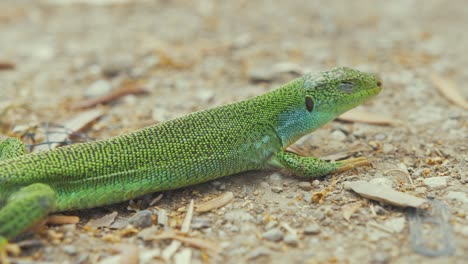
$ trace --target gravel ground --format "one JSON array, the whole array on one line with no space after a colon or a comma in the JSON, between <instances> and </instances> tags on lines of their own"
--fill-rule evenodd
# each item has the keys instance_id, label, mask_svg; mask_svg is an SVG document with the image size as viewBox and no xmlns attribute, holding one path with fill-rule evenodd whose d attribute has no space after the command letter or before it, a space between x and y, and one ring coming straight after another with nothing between
<instances>
[{"instance_id":1,"label":"gravel ground","mask_svg":"<svg viewBox=\"0 0 468 264\"><path fill-rule=\"evenodd\" d=\"M15 69L0 71L0 135L12 134L15 127L30 127L43 122L62 123L81 112L69 106L88 97L96 97L124 87L144 87L151 92L145 96L129 95L109 106L99 107L106 115L85 132L94 138L106 138L201 109L247 98L268 91L306 71L318 71L337 66L348 66L379 73L383 77L385 89L376 99L359 108L400 122L395 126L381 126L358 123L332 122L305 139L303 145L316 156L359 148L358 154L369 158L373 165L310 182L276 172L249 172L188 188L164 193L155 206L147 205L157 194L128 203L66 214L80 216L79 224L43 227L35 234L24 237L21 255L12 258L19 263L110 263L117 261L132 263L139 254L142 263L211 263L462 263L467 260L468 242L468 205L466 177L468 115L466 109L449 102L435 86L434 75L461 85L468 81L466 48L468 44L468 35L464 33L468 24L468 12L465 1L403 1L293 1L210 1L47 0L29 1L2 0L0 4L0 63L14 63ZM344 183L359 180L383 182L398 190L420 197L434 197L448 207L456 250L451 256L427 257L415 253L411 246L406 210L383 203L373 202L342 188ZM179 247L169 240L156 240L147 235L180 229L189 201L202 202L230 191L235 196L227 206L205 213L194 213L189 237L202 239L220 247L219 254L185 244ZM115 211L117 215L115 222L104 223L104 228L85 226L89 222ZM141 228L133 229L114 225L130 217ZM460 85L455 85L464 98L468 98L468 89ZM319 203L316 197L328 186L327 193ZM342 214L353 212L348 220ZM409 173L395 172L395 168Z\"/></svg>"}]
</instances>

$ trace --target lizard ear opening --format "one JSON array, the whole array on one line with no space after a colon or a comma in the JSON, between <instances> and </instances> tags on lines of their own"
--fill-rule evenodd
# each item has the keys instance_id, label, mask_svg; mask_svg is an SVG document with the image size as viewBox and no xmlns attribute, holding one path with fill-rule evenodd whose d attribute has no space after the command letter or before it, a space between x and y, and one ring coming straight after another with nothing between
<instances>
[{"instance_id":1,"label":"lizard ear opening","mask_svg":"<svg viewBox=\"0 0 468 264\"><path fill-rule=\"evenodd\" d=\"M309 112L312 112L314 107L314 102L312 97L308 96L305 98L305 102L306 108Z\"/></svg>"}]
</instances>

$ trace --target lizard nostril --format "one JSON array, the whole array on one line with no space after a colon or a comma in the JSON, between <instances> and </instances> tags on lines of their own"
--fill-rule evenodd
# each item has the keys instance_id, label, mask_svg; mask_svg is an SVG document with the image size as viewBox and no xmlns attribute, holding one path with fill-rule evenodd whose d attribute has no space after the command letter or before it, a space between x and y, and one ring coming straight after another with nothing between
<instances>
[{"instance_id":1,"label":"lizard nostril","mask_svg":"<svg viewBox=\"0 0 468 264\"><path fill-rule=\"evenodd\" d=\"M381 87L382 86L382 82L380 81L378 81L377 84L378 87Z\"/></svg>"}]
</instances>

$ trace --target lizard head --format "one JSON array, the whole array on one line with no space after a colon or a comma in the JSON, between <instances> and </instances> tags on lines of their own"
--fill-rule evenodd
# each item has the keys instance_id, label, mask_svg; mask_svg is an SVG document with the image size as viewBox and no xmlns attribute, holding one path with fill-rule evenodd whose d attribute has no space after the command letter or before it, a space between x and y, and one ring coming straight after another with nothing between
<instances>
[{"instance_id":1,"label":"lizard head","mask_svg":"<svg viewBox=\"0 0 468 264\"><path fill-rule=\"evenodd\" d=\"M305 108L312 116L316 122L315 126L317 127L329 121L339 115L361 104L378 94L382 89L382 81L375 75L344 67L338 67L327 71L312 75L310 74L303 76L303 87L305 96L304 100Z\"/></svg>"},{"instance_id":2,"label":"lizard head","mask_svg":"<svg viewBox=\"0 0 468 264\"><path fill-rule=\"evenodd\" d=\"M343 113L361 104L379 93L382 89L382 82L377 76L348 68L340 67L315 74L308 74L299 79L297 79L284 87L284 98L294 98L290 106L280 110L277 132L282 140L284 146L289 145L300 137L311 132L326 123Z\"/></svg>"}]
</instances>

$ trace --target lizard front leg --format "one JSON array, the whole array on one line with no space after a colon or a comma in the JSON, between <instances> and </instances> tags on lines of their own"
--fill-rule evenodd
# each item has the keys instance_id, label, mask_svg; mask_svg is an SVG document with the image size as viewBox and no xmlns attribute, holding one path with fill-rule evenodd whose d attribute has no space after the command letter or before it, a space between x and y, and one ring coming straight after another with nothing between
<instances>
[{"instance_id":1,"label":"lizard front leg","mask_svg":"<svg viewBox=\"0 0 468 264\"><path fill-rule=\"evenodd\" d=\"M332 173L340 172L348 170L360 166L370 165L369 164L368 160L362 157L358 158L352 158L340 161L326 161L319 158L311 157L305 157L292 153L283 151L279 151L270 159L270 164L278 168L286 169L292 172L296 175L301 177L314 178L323 176Z\"/></svg>"},{"instance_id":2,"label":"lizard front leg","mask_svg":"<svg viewBox=\"0 0 468 264\"><path fill-rule=\"evenodd\" d=\"M7 240L14 238L21 233L34 225L45 217L55 209L56 193L50 186L40 183L35 183L24 187L23 187L9 196L4 207L0 209L0 258L1 256L0 263L5 263Z\"/></svg>"}]
</instances>

